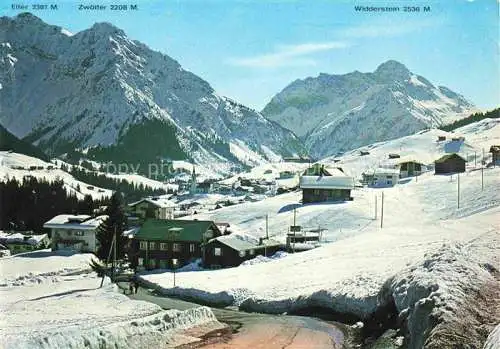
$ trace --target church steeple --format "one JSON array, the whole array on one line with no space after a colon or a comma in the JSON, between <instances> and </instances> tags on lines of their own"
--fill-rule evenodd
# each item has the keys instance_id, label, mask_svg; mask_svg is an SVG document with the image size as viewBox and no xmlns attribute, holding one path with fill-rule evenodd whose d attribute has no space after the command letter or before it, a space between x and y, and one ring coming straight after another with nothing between
<instances>
[{"instance_id":1,"label":"church steeple","mask_svg":"<svg viewBox=\"0 0 500 349\"><path fill-rule=\"evenodd\" d=\"M196 176L195 167L193 163L193 168L191 176L190 194L195 194L196 192L197 183L196 180Z\"/></svg>"}]
</instances>

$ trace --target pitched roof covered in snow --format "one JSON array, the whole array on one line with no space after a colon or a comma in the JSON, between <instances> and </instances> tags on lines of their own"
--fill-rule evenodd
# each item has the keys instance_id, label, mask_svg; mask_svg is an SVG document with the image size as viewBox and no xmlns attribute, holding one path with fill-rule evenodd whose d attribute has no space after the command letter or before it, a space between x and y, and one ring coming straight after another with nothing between
<instances>
[{"instance_id":1,"label":"pitched roof covered in snow","mask_svg":"<svg viewBox=\"0 0 500 349\"><path fill-rule=\"evenodd\" d=\"M364 173L364 174L369 175L398 175L400 174L400 170L397 168L375 168L377 169L372 169L365 172Z\"/></svg>"},{"instance_id":2,"label":"pitched roof covered in snow","mask_svg":"<svg viewBox=\"0 0 500 349\"><path fill-rule=\"evenodd\" d=\"M43 242L44 240L48 240L48 235L46 234L34 235L30 234L16 233L8 233L0 232L0 242L5 245L12 244L27 244L31 245L36 246Z\"/></svg>"},{"instance_id":3,"label":"pitched roof covered in snow","mask_svg":"<svg viewBox=\"0 0 500 349\"><path fill-rule=\"evenodd\" d=\"M217 241L229 247L234 250L239 251L244 251L253 249L274 246L278 246L282 244L275 240L270 239L262 240L262 245L254 238L247 238L244 236L237 234L229 234L231 235L221 236L213 239L208 242Z\"/></svg>"},{"instance_id":4,"label":"pitched roof covered in snow","mask_svg":"<svg viewBox=\"0 0 500 349\"><path fill-rule=\"evenodd\" d=\"M104 215L92 218L91 216L85 215L73 215L63 214L56 216L42 225L45 228L76 229L81 230L92 230L97 228L108 216Z\"/></svg>"},{"instance_id":5,"label":"pitched roof covered in snow","mask_svg":"<svg viewBox=\"0 0 500 349\"><path fill-rule=\"evenodd\" d=\"M161 197L147 197L149 198L144 198L136 202L132 203L127 206L132 207L133 207L143 202L146 202L160 208L173 208L177 205L171 201L165 198Z\"/></svg>"},{"instance_id":6,"label":"pitched roof covered in snow","mask_svg":"<svg viewBox=\"0 0 500 349\"><path fill-rule=\"evenodd\" d=\"M342 176L304 176L300 177L300 188L303 189L353 189L354 185L354 178L347 176L342 173Z\"/></svg>"},{"instance_id":7,"label":"pitched roof covered in snow","mask_svg":"<svg viewBox=\"0 0 500 349\"><path fill-rule=\"evenodd\" d=\"M435 159L435 163L441 163L453 158L457 158L462 160L465 161L467 161L464 158L459 155L455 153L451 154L447 154L436 160Z\"/></svg>"}]
</instances>

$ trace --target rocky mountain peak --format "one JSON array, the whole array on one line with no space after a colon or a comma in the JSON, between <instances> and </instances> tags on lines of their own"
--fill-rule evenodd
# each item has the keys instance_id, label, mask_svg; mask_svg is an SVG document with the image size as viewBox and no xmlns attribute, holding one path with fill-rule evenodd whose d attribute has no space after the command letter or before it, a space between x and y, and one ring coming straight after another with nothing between
<instances>
[{"instance_id":1,"label":"rocky mountain peak","mask_svg":"<svg viewBox=\"0 0 500 349\"><path fill-rule=\"evenodd\" d=\"M115 35L126 36L125 32L121 29L108 22L98 22L100 23L96 23L87 31L91 31L99 33L103 35L111 35L109 36Z\"/></svg>"},{"instance_id":2,"label":"rocky mountain peak","mask_svg":"<svg viewBox=\"0 0 500 349\"><path fill-rule=\"evenodd\" d=\"M388 60L378 66L374 73L376 76L385 80L387 79L400 81L408 78L411 73L409 69L403 64L397 61L393 60Z\"/></svg>"}]
</instances>

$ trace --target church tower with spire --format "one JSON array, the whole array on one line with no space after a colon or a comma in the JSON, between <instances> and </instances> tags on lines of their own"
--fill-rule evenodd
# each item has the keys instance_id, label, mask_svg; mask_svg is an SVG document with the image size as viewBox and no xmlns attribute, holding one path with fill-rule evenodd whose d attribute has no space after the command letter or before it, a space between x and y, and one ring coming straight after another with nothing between
<instances>
[{"instance_id":1,"label":"church tower with spire","mask_svg":"<svg viewBox=\"0 0 500 349\"><path fill-rule=\"evenodd\" d=\"M190 194L193 195L196 193L197 184L196 180L196 176L195 167L193 163L193 168L191 176L190 190Z\"/></svg>"}]
</instances>

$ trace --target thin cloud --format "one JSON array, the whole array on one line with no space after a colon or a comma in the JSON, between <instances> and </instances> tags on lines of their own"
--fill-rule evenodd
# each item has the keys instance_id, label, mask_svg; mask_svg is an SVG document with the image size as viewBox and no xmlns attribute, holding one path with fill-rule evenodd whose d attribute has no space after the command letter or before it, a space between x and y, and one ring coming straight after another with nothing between
<instances>
[{"instance_id":1,"label":"thin cloud","mask_svg":"<svg viewBox=\"0 0 500 349\"><path fill-rule=\"evenodd\" d=\"M316 61L311 56L316 53L345 48L349 46L349 44L345 42L340 42L334 41L332 42L306 43L294 45L283 45L277 46L275 52L249 57L233 58L229 60L229 64L237 66L240 66L256 68L269 68L297 66L312 66L316 65Z\"/></svg>"}]
</instances>

